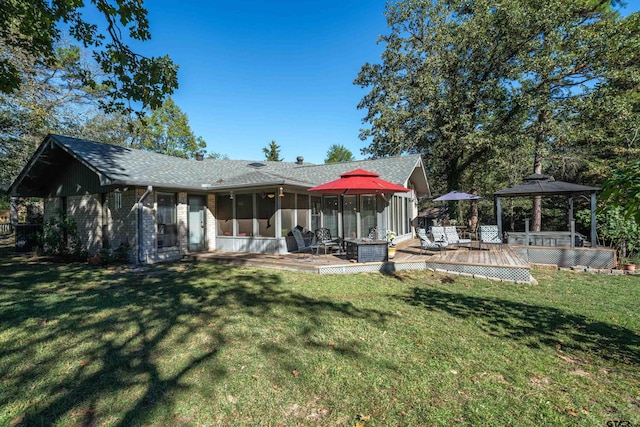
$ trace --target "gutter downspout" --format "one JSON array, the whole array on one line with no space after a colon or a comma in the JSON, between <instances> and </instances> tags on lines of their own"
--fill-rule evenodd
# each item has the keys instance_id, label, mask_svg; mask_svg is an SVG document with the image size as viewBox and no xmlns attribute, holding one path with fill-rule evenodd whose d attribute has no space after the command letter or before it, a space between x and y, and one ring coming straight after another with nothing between
<instances>
[{"instance_id":1,"label":"gutter downspout","mask_svg":"<svg viewBox=\"0 0 640 427\"><path fill-rule=\"evenodd\" d=\"M137 203L138 209L138 234L138 260L140 264L145 262L144 256L143 243L143 206L144 208L143 202L146 197L153 191L153 187L149 184L144 194L140 198Z\"/></svg>"}]
</instances>

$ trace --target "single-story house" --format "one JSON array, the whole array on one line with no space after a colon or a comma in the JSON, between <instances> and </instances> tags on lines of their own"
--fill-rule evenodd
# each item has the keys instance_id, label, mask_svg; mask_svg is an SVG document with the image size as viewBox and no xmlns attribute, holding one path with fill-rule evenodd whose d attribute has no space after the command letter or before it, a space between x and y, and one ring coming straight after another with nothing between
<instances>
[{"instance_id":1,"label":"single-story house","mask_svg":"<svg viewBox=\"0 0 640 427\"><path fill-rule=\"evenodd\" d=\"M204 158L188 159L57 135L48 135L8 190L12 197L43 197L45 219L64 212L77 223L80 236L86 240L86 248L91 255L104 247L115 248L122 244L129 245L132 262L149 263L179 258L189 252L218 250L263 253L285 253L291 250L287 237L294 226L311 231L326 226L335 237L366 237L371 227L396 231L397 241L412 237L412 219L417 217L417 198L431 195L421 155L413 155L319 165L306 163L301 156L294 162L252 161ZM382 179L410 188L409 192L391 195L334 195L309 192L309 188L337 179L341 174L358 168L377 173Z\"/></svg>"}]
</instances>

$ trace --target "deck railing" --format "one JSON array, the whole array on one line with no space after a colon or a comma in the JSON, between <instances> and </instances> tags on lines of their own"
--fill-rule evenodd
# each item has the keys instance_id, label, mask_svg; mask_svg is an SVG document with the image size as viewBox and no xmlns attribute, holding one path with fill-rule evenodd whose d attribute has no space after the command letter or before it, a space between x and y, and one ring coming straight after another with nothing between
<instances>
[{"instance_id":1,"label":"deck railing","mask_svg":"<svg viewBox=\"0 0 640 427\"><path fill-rule=\"evenodd\" d=\"M7 222L8 223L0 223L0 234L8 234L12 233L13 230L12 229L11 223Z\"/></svg>"}]
</instances>

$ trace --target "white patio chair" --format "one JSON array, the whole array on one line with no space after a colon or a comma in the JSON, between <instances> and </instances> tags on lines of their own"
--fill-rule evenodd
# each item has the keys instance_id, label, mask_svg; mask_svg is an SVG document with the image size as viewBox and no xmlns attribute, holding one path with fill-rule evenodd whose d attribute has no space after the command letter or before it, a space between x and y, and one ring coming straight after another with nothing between
<instances>
[{"instance_id":1,"label":"white patio chair","mask_svg":"<svg viewBox=\"0 0 640 427\"><path fill-rule=\"evenodd\" d=\"M421 228L417 228L417 234L421 244L421 250L420 254L422 255L426 250L434 249L438 249L441 254L445 249L448 243L444 242L434 242L430 240L426 234L425 230Z\"/></svg>"},{"instance_id":2,"label":"white patio chair","mask_svg":"<svg viewBox=\"0 0 640 427\"><path fill-rule=\"evenodd\" d=\"M459 236L455 226L444 226L444 232L445 240L449 246L450 245L455 246L468 245L468 248L471 249L471 245L472 239L463 239L459 238Z\"/></svg>"},{"instance_id":3,"label":"white patio chair","mask_svg":"<svg viewBox=\"0 0 640 427\"><path fill-rule=\"evenodd\" d=\"M482 248L482 244L495 244L499 245L499 249L502 250L503 243L502 239L499 235L497 225L481 225L479 228L479 234L480 248Z\"/></svg>"},{"instance_id":4,"label":"white patio chair","mask_svg":"<svg viewBox=\"0 0 640 427\"><path fill-rule=\"evenodd\" d=\"M431 226L430 231L431 235L434 242L446 242L446 238L444 228L444 226Z\"/></svg>"}]
</instances>

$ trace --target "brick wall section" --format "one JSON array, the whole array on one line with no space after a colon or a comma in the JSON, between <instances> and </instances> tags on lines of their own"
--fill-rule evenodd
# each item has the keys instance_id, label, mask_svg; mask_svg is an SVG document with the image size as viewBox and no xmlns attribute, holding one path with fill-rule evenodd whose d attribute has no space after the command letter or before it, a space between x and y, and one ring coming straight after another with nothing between
<instances>
[{"instance_id":1,"label":"brick wall section","mask_svg":"<svg viewBox=\"0 0 640 427\"><path fill-rule=\"evenodd\" d=\"M69 218L76 222L77 226L78 234L85 243L85 248L90 255L95 253L102 248L102 224L103 220L101 198L99 194L94 195L72 196L67 197L67 214Z\"/></svg>"},{"instance_id":2,"label":"brick wall section","mask_svg":"<svg viewBox=\"0 0 640 427\"><path fill-rule=\"evenodd\" d=\"M206 198L205 215L205 249L209 251L215 250L216 246L216 234L215 211L215 194L207 194Z\"/></svg>"},{"instance_id":3,"label":"brick wall section","mask_svg":"<svg viewBox=\"0 0 640 427\"><path fill-rule=\"evenodd\" d=\"M67 197L67 214L77 223L79 236L87 242L86 247L89 253L93 254L102 248L104 238L108 239L111 248L115 250L122 244L129 244L129 257L131 262L138 262L138 212L137 203L146 190L145 186L120 192L121 196L116 196L115 191L105 195L106 206L102 206L100 194ZM157 249L156 191L155 190L143 201L143 262L151 263L181 258L188 250L188 201L186 192L177 193L178 248ZM61 206L61 198L47 198L44 202L44 218L58 217ZM211 209L205 209L207 242L211 251L215 237L214 217ZM207 195L207 202L211 207L215 201L215 195ZM116 206L116 197L121 197L121 206Z\"/></svg>"},{"instance_id":4,"label":"brick wall section","mask_svg":"<svg viewBox=\"0 0 640 427\"><path fill-rule=\"evenodd\" d=\"M142 262L153 262L157 258L156 235L156 218L155 191L147 195L143 202L142 221ZM140 188L136 188L135 195L136 202L140 199L147 189L141 186ZM136 248L138 242L137 235L136 236ZM137 207L136 205L136 219L137 217ZM136 257L138 253L137 248L136 250Z\"/></svg>"},{"instance_id":5,"label":"brick wall section","mask_svg":"<svg viewBox=\"0 0 640 427\"><path fill-rule=\"evenodd\" d=\"M129 246L129 258L130 262L135 262L137 258L137 206L136 191L132 188L125 191L121 191L120 196L116 196L116 192L108 193L107 199L108 237L111 248L115 250L122 244ZM117 205L116 198L120 198L121 202L120 206Z\"/></svg>"},{"instance_id":6,"label":"brick wall section","mask_svg":"<svg viewBox=\"0 0 640 427\"><path fill-rule=\"evenodd\" d=\"M43 216L44 222L54 217L57 221L60 218L59 213L60 215L61 203L61 199L56 197L46 198L43 200L44 204L44 211Z\"/></svg>"}]
</instances>

